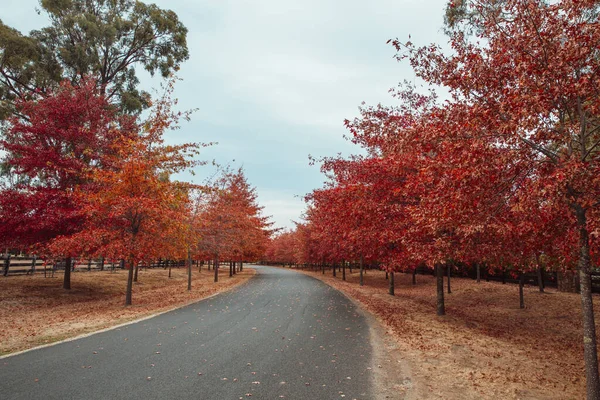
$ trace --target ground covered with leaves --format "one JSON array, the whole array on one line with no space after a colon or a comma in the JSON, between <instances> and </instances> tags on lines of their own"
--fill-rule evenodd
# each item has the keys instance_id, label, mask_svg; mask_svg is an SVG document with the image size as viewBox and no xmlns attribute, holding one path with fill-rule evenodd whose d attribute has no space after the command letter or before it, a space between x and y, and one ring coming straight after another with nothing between
<instances>
[{"instance_id":1,"label":"ground covered with leaves","mask_svg":"<svg viewBox=\"0 0 600 400\"><path fill-rule=\"evenodd\" d=\"M387 294L388 283L382 271L369 271L365 276L365 286L359 287L359 271L347 272L347 282L342 281L340 272L335 279L329 269L324 276L319 272L305 272L326 282L359 302L382 322L388 334L395 337L397 345L394 350L396 356L405 361L410 371L397 371L398 380L397 389L406 392L408 399L578 399L585 398L585 388L580 301L579 294L562 293L548 287L545 293L540 293L537 287L525 287L525 309L519 309L518 285L483 281L479 284L469 279L451 279L452 294L445 294L447 316L436 317L435 281L433 276L417 275L417 285L412 286L412 276L408 274L395 274L395 297ZM600 319L600 298L594 296L596 319Z\"/></svg>"},{"instance_id":2,"label":"ground covered with leaves","mask_svg":"<svg viewBox=\"0 0 600 400\"><path fill-rule=\"evenodd\" d=\"M192 292L187 292L187 270L183 268L173 268L169 279L167 270L161 268L140 270L138 280L133 289L133 306L124 307L127 274L125 270L109 271L73 272L71 280L72 290L62 290L62 273L46 278L40 273L30 276L10 276L0 279L0 355L17 351L114 326L126 322L183 305L229 289L245 282L256 272L252 269L246 268L232 278L228 276L229 268L221 268L219 272L219 283L213 283L214 272L203 267L200 273L196 267L193 272Z\"/></svg>"}]
</instances>

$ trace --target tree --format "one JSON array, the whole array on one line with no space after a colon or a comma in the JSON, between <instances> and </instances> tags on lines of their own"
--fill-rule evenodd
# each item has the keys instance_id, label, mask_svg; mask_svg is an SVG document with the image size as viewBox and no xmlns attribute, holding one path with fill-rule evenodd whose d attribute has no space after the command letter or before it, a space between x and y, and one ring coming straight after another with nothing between
<instances>
[{"instance_id":1,"label":"tree","mask_svg":"<svg viewBox=\"0 0 600 400\"><path fill-rule=\"evenodd\" d=\"M264 253L267 241L271 234L271 230L272 222L269 222L269 217L262 215L263 207L259 206L258 202L256 189L249 184L242 168L240 168L235 172L227 174L228 184L227 191L231 197L230 206L232 209L237 211L235 229L231 251L231 256L233 261L248 259L255 260Z\"/></svg>"},{"instance_id":2,"label":"tree","mask_svg":"<svg viewBox=\"0 0 600 400\"><path fill-rule=\"evenodd\" d=\"M151 74L158 72L165 78L179 68L180 63L188 58L186 39L187 31L174 12L133 0L40 0L40 6L50 19L50 26L31 32L29 36L24 35L0 22L0 105L0 119L14 111L13 103L16 99L42 95L66 78L75 86L88 76L93 77L102 93L125 113L137 113L149 106L150 102L149 94L136 88L139 83L134 66L139 63Z\"/></svg>"},{"instance_id":3,"label":"tree","mask_svg":"<svg viewBox=\"0 0 600 400\"><path fill-rule=\"evenodd\" d=\"M3 24L0 19L0 122L12 115L20 113L14 103L19 99L24 100L30 95L38 94L38 90L45 94L48 89L56 86L62 80L61 67L53 54L39 43L36 39L23 35L18 31Z\"/></svg>"},{"instance_id":4,"label":"tree","mask_svg":"<svg viewBox=\"0 0 600 400\"><path fill-rule=\"evenodd\" d=\"M0 144L0 148L5 152L2 161L9 175L4 179L0 201L0 215L3 222L0 227L0 242L26 248L37 246L41 254L53 239L60 235L68 235L78 232L83 222L80 205L74 193L76 189L87 191L92 187L88 174L90 170L102 168L113 168L115 150L112 145L117 136L131 137L134 127L133 121L129 118L116 116L114 108L110 106L105 97L97 93L94 82L87 80L77 87L65 82L38 102L31 100L17 102L18 111L27 118L12 117L11 126ZM70 268L66 266L64 288L70 289ZM76 254L66 253L67 261Z\"/></svg>"},{"instance_id":5,"label":"tree","mask_svg":"<svg viewBox=\"0 0 600 400\"><path fill-rule=\"evenodd\" d=\"M141 260L156 258L163 252L178 251L183 254L182 247L171 249L180 233L185 230L188 196L183 183L171 182L160 173L165 166L164 161L172 156L167 152L154 150L150 151L144 142L135 142L120 145L122 161L116 170L95 170L92 179L98 190L91 193L87 192L78 194L84 204L83 211L87 218L83 230L73 235L58 238L53 244L53 249L60 252L66 249L84 254L105 254L118 259L125 259L129 270L125 305L132 305L132 286L134 269Z\"/></svg>"},{"instance_id":6,"label":"tree","mask_svg":"<svg viewBox=\"0 0 600 400\"><path fill-rule=\"evenodd\" d=\"M248 183L241 168L235 173L227 171L214 183L206 195L201 216L198 231L200 241L198 247L202 253L210 256L215 262L215 282L218 282L218 268L219 260L228 259L234 261L241 261L245 258L256 259L265 252L268 239L271 233L268 218L261 215L262 208L257 203L257 193Z\"/></svg>"},{"instance_id":7,"label":"tree","mask_svg":"<svg viewBox=\"0 0 600 400\"><path fill-rule=\"evenodd\" d=\"M444 85L451 93L454 102L462 104L468 109L468 133L508 151L510 164L529 172L531 179L520 180L516 186L519 200L534 197L536 201L524 202L517 207L535 206L526 210L536 211L539 204L559 215L566 216L569 244L558 248L566 266L575 256L581 284L587 393L589 399L600 398L595 325L592 302L590 271L598 244L590 233L597 229L600 203L599 157L600 131L599 115L600 107L600 68L597 43L600 39L599 20L600 10L597 2L568 0L554 2L538 0L460 1L461 11L455 15L460 23L453 23L449 38L454 53L448 56L435 46L417 49L395 42L400 58L409 56L418 76L432 84Z\"/></svg>"},{"instance_id":8,"label":"tree","mask_svg":"<svg viewBox=\"0 0 600 400\"><path fill-rule=\"evenodd\" d=\"M297 243L297 231L281 231L270 241L264 255L269 262L285 265L292 265L297 263L301 260L297 256L295 250Z\"/></svg>"},{"instance_id":9,"label":"tree","mask_svg":"<svg viewBox=\"0 0 600 400\"><path fill-rule=\"evenodd\" d=\"M168 91L166 96L156 104L153 115L143 126L144 130L136 137L125 135L112 143L115 153L115 167L90 170L90 181L93 186L93 191L77 191L76 196L82 207L84 218L83 229L73 234L59 236L50 247L55 253L68 252L90 256L106 255L112 258L127 260L129 270L125 304L130 305L132 301L132 288L134 269L139 261L156 258L165 253L187 256L187 250L185 234L189 233L190 203L189 192L193 185L169 180L169 175L200 164L193 157L199 154L200 144L164 145L162 137L165 130L177 123L180 114L171 112L171 103Z\"/></svg>"}]
</instances>

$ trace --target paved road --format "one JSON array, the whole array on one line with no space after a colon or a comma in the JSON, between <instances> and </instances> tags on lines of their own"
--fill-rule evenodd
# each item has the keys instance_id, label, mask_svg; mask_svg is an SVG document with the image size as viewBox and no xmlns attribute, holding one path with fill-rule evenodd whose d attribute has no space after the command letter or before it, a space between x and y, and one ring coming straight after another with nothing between
<instances>
[{"instance_id":1,"label":"paved road","mask_svg":"<svg viewBox=\"0 0 600 400\"><path fill-rule=\"evenodd\" d=\"M160 316L88 337L25 353L0 360L0 399L235 399L372 399L374 390L372 379L372 352L367 321L343 295L317 280L289 270L257 266L258 275L237 289Z\"/></svg>"}]
</instances>

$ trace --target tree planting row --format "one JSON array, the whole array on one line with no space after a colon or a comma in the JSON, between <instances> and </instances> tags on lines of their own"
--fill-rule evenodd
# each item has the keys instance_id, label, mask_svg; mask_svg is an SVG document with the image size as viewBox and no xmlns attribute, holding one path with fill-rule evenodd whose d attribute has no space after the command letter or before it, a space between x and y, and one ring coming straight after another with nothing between
<instances>
[{"instance_id":1,"label":"tree planting row","mask_svg":"<svg viewBox=\"0 0 600 400\"><path fill-rule=\"evenodd\" d=\"M290 250L296 263L339 265L344 260L378 265L390 273L410 271L422 265L437 272L437 314L444 315L444 275L456 271L457 265L488 265L496 271L519 274L556 271L578 279L583 315L583 341L588 399L600 399L595 321L593 309L591 273L598 266L600 214L600 4L590 0L449 0L445 15L447 43L416 46L409 37L390 40L399 62L409 64L413 71L408 81L391 90L396 105L361 106L361 117L346 121L350 140L362 149L353 156L321 159L327 183L307 196L308 207L302 224L273 241L271 257L283 248Z\"/></svg>"}]
</instances>

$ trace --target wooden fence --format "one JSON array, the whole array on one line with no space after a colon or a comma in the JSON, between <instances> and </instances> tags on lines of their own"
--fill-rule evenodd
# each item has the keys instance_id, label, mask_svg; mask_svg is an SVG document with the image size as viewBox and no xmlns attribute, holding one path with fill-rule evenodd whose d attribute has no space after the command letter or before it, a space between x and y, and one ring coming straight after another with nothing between
<instances>
[{"instance_id":1,"label":"wooden fence","mask_svg":"<svg viewBox=\"0 0 600 400\"><path fill-rule=\"evenodd\" d=\"M64 270L65 266L65 261L60 261L53 263L47 263L42 259L36 257L26 256L3 255L0 259L0 264L3 276L14 275L26 275L33 274L37 272L52 273L58 270ZM124 269L123 261L118 260L91 259L87 260L75 260L72 265L72 271L92 271ZM139 267L147 268L170 267L180 267L185 265L185 261L161 260L148 263L140 263Z\"/></svg>"}]
</instances>

